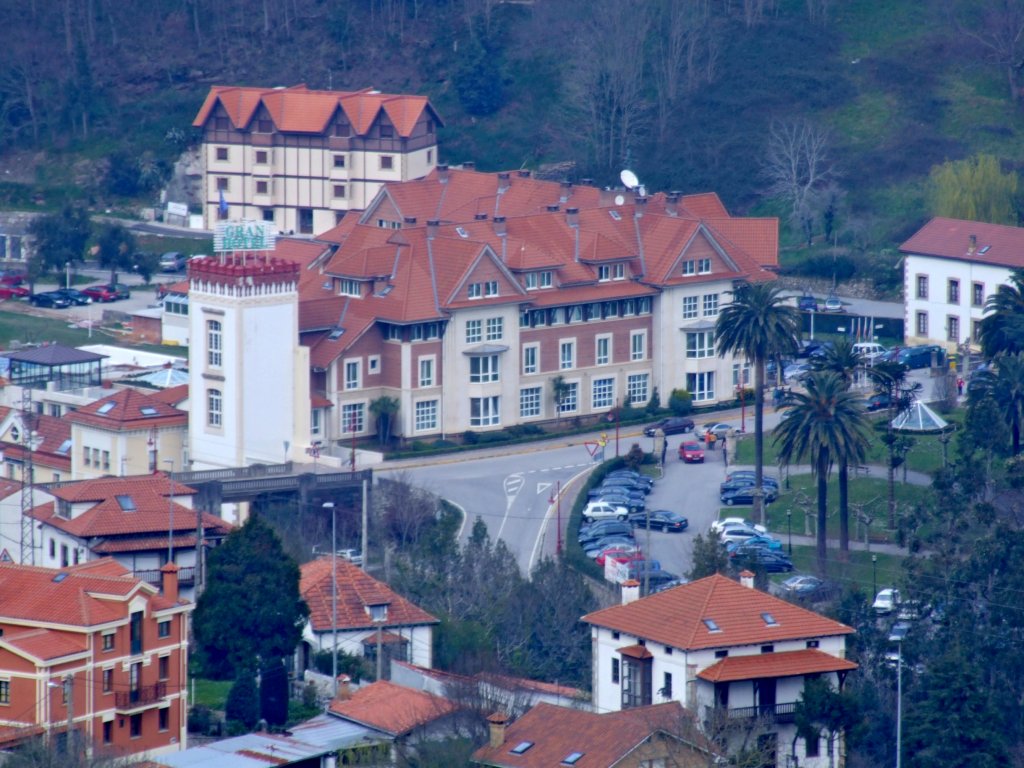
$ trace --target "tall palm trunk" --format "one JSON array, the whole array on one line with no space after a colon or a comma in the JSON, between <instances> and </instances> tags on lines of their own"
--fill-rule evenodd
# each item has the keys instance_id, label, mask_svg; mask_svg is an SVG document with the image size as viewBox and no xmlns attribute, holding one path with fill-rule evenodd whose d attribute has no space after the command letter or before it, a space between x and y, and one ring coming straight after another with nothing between
<instances>
[{"instance_id":1,"label":"tall palm trunk","mask_svg":"<svg viewBox=\"0 0 1024 768\"><path fill-rule=\"evenodd\" d=\"M764 524L765 520L763 493L763 464L764 460L763 441L764 382L765 372L765 358L756 358L754 362L755 408L754 417L755 441L755 481L752 499L753 503L752 512L756 523Z\"/></svg>"},{"instance_id":2,"label":"tall palm trunk","mask_svg":"<svg viewBox=\"0 0 1024 768\"><path fill-rule=\"evenodd\" d=\"M817 568L820 576L825 577L827 564L827 487L829 460L829 453L824 448L818 458L817 477Z\"/></svg>"},{"instance_id":3,"label":"tall palm trunk","mask_svg":"<svg viewBox=\"0 0 1024 768\"><path fill-rule=\"evenodd\" d=\"M843 560L848 560L849 544L849 516L848 493L848 477L849 463L845 456L840 459L839 474L839 505L840 527L840 555Z\"/></svg>"}]
</instances>

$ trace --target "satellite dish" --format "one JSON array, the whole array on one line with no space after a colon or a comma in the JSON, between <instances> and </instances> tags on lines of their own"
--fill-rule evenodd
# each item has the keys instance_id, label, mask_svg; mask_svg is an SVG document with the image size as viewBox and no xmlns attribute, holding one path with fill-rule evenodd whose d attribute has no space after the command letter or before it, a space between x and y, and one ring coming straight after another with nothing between
<instances>
[{"instance_id":1,"label":"satellite dish","mask_svg":"<svg viewBox=\"0 0 1024 768\"><path fill-rule=\"evenodd\" d=\"M625 187L629 189L633 189L639 185L639 180L636 174L630 170L626 169L620 172L620 179Z\"/></svg>"},{"instance_id":2,"label":"satellite dish","mask_svg":"<svg viewBox=\"0 0 1024 768\"><path fill-rule=\"evenodd\" d=\"M625 200L624 196L620 194L620 195L615 196L614 201L617 206L621 206L624 204Z\"/></svg>"}]
</instances>

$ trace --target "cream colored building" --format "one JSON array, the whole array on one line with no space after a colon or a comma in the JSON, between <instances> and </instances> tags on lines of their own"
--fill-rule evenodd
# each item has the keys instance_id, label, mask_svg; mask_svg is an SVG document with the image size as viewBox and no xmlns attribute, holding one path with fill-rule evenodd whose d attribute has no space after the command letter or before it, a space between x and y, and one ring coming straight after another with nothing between
<instances>
[{"instance_id":1,"label":"cream colored building","mask_svg":"<svg viewBox=\"0 0 1024 768\"><path fill-rule=\"evenodd\" d=\"M218 220L240 219L272 221L280 232L313 235L333 227L348 210L364 210L384 183L425 177L437 164L437 129L442 123L426 97L384 94L370 89L355 92L313 91L302 85L286 88L213 87L192 125L203 130L204 224L211 229Z\"/></svg>"}]
</instances>

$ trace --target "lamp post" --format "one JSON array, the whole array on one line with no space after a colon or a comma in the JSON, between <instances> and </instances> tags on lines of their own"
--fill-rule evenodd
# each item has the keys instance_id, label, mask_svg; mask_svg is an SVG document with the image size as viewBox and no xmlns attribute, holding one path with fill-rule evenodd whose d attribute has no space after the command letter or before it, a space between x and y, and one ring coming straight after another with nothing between
<instances>
[{"instance_id":1,"label":"lamp post","mask_svg":"<svg viewBox=\"0 0 1024 768\"><path fill-rule=\"evenodd\" d=\"M791 524L792 510L788 508L786 513L787 517L788 543L788 552L791 558L792 554L792 533Z\"/></svg>"},{"instance_id":2,"label":"lamp post","mask_svg":"<svg viewBox=\"0 0 1024 768\"><path fill-rule=\"evenodd\" d=\"M741 407L741 432L745 432L745 390L743 384L737 384L737 395L740 401Z\"/></svg>"},{"instance_id":3,"label":"lamp post","mask_svg":"<svg viewBox=\"0 0 1024 768\"><path fill-rule=\"evenodd\" d=\"M169 466L168 474L169 486L168 506L169 514L168 541L168 557L167 561L169 564L173 563L173 543L174 521L173 501L174 493L174 482L173 478L174 464L174 459L165 459L163 462Z\"/></svg>"},{"instance_id":4,"label":"lamp post","mask_svg":"<svg viewBox=\"0 0 1024 768\"><path fill-rule=\"evenodd\" d=\"M331 586L332 600L332 632L333 636L332 649L332 694L335 698L337 694L337 574L336 522L335 507L333 502L323 502L323 508L330 511L331 519L332 537L331 541L332 545L331 555L332 567L332 582Z\"/></svg>"},{"instance_id":5,"label":"lamp post","mask_svg":"<svg viewBox=\"0 0 1024 768\"><path fill-rule=\"evenodd\" d=\"M553 503L556 504L557 526L556 549L556 553L559 557L562 553L563 547L560 507L560 481L558 479L555 492L552 497L549 497L549 504Z\"/></svg>"},{"instance_id":6,"label":"lamp post","mask_svg":"<svg viewBox=\"0 0 1024 768\"><path fill-rule=\"evenodd\" d=\"M872 595L875 596L877 595L877 554L873 553L871 557L873 570L873 588Z\"/></svg>"},{"instance_id":7,"label":"lamp post","mask_svg":"<svg viewBox=\"0 0 1024 768\"><path fill-rule=\"evenodd\" d=\"M896 768L901 768L902 714L902 642L906 635L909 627L905 624L896 624L889 635L889 641L897 643L897 730L896 753Z\"/></svg>"}]
</instances>

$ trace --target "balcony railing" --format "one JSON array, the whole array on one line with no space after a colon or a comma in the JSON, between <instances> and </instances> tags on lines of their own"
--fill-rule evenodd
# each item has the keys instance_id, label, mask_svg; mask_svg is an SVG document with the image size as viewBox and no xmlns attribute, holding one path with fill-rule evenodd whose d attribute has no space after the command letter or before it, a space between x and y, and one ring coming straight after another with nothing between
<instances>
[{"instance_id":1,"label":"balcony railing","mask_svg":"<svg viewBox=\"0 0 1024 768\"><path fill-rule=\"evenodd\" d=\"M734 708L728 709L728 718L733 719L750 719L760 717L773 719L776 723L794 723L796 702L776 704L772 706L758 706Z\"/></svg>"},{"instance_id":2,"label":"balcony railing","mask_svg":"<svg viewBox=\"0 0 1024 768\"><path fill-rule=\"evenodd\" d=\"M147 570L137 570L133 572L134 577L159 588L161 584L162 575L159 569L149 569ZM178 582L179 586L190 586L194 584L196 570L194 566L188 567L181 567L178 572Z\"/></svg>"},{"instance_id":3,"label":"balcony railing","mask_svg":"<svg viewBox=\"0 0 1024 768\"><path fill-rule=\"evenodd\" d=\"M159 682L152 685L145 685L129 691L115 692L115 707L119 710L128 710L142 707L159 702L167 696L167 682Z\"/></svg>"}]
</instances>

